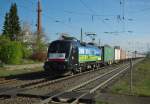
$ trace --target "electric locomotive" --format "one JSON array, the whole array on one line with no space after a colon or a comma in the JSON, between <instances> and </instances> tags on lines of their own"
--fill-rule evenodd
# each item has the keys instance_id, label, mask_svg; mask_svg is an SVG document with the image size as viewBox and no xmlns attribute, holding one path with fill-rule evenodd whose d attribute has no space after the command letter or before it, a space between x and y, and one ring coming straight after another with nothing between
<instances>
[{"instance_id":1,"label":"electric locomotive","mask_svg":"<svg viewBox=\"0 0 150 104\"><path fill-rule=\"evenodd\" d=\"M101 59L101 54L102 50L96 46L85 43L81 43L80 41L76 40L69 39L65 40L66 39L62 40L58 40L54 41L50 44L48 49L47 60L44 64L44 70L50 74L73 74L84 71L92 69L99 67L100 64L102 60Z\"/></svg>"}]
</instances>

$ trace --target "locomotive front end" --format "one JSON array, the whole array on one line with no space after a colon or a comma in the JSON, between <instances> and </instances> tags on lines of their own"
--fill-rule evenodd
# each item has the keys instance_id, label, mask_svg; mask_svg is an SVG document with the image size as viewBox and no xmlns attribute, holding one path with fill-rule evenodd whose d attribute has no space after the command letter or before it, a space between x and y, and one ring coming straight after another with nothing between
<instances>
[{"instance_id":1,"label":"locomotive front end","mask_svg":"<svg viewBox=\"0 0 150 104\"><path fill-rule=\"evenodd\" d=\"M58 40L53 42L52 42L49 47L47 56L47 60L44 65L44 67L45 71L49 73L50 74L62 74L68 72L68 71L70 68L69 59L71 48L71 43L68 41L64 41Z\"/></svg>"}]
</instances>

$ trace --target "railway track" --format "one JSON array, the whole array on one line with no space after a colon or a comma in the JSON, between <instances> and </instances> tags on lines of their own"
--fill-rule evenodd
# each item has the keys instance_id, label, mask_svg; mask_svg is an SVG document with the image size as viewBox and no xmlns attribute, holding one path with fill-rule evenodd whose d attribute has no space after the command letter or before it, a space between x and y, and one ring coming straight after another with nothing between
<instances>
[{"instance_id":1,"label":"railway track","mask_svg":"<svg viewBox=\"0 0 150 104\"><path fill-rule=\"evenodd\" d=\"M30 89L42 87L56 83L58 83L65 80L73 78L84 75L88 73L100 70L107 68L108 67L101 67L103 68L99 68L95 70L92 70L81 73L71 76L68 76L64 77L54 80L48 80L43 83L39 83L35 85L32 85L28 87L26 87ZM115 64L114 66L116 66Z\"/></svg>"},{"instance_id":2,"label":"railway track","mask_svg":"<svg viewBox=\"0 0 150 104\"><path fill-rule=\"evenodd\" d=\"M48 78L44 78L37 80L29 81L22 84L17 85L12 87L7 87L3 89L2 87L0 95L4 95L4 96L8 95L12 95L10 96L18 94L20 92L22 92L35 89L38 88L42 89L41 88L41 87L48 86L52 85L56 83L63 82L65 80L72 79L77 77L82 76L86 74L94 72L93 73L96 71L100 71L97 69L96 70L92 70L85 72L77 74L73 76L69 76L53 80L47 80L50 78L46 77ZM100 69L104 69L107 68L106 69L110 67L107 66L105 67L100 68ZM115 65L111 66L113 67L117 66Z\"/></svg>"},{"instance_id":3,"label":"railway track","mask_svg":"<svg viewBox=\"0 0 150 104\"><path fill-rule=\"evenodd\" d=\"M54 80L42 83L32 86L27 87L24 91L18 94L18 95L25 96L34 96L32 95L37 96L50 96L54 93L59 92L62 90L65 90L69 88L67 87L72 87L78 84L82 83L87 80L91 80L89 79L96 77L94 76L99 76L101 74L113 69L113 68L117 66L115 65L112 66L114 67L104 67L100 69L102 70L93 70L86 72L77 74L73 76L69 76ZM121 65L116 65L119 66Z\"/></svg>"},{"instance_id":4,"label":"railway track","mask_svg":"<svg viewBox=\"0 0 150 104\"><path fill-rule=\"evenodd\" d=\"M4 77L2 81L1 79L0 88L0 95L1 95L6 92L8 92L15 89L20 88L24 88L30 86L32 86L36 84L43 83L43 82L48 80L49 79L53 79L48 76L45 76L45 78L43 74L40 75L43 75L43 78L41 78L37 79L39 78L31 80L24 79L22 80L15 78L11 79L11 78L6 79L8 78L5 79Z\"/></svg>"},{"instance_id":5,"label":"railway track","mask_svg":"<svg viewBox=\"0 0 150 104\"><path fill-rule=\"evenodd\" d=\"M52 96L46 99L39 103L40 104L45 104L50 102L57 103L63 103L76 104L80 102L81 98L85 97L93 93L97 90L105 86L106 85L115 78L122 74L123 73L124 73L130 68L130 64L127 64L122 66L109 71L108 72L94 78L85 82L65 91L63 91ZM138 62L134 62L135 65ZM84 102L83 102L81 103L86 103Z\"/></svg>"},{"instance_id":6,"label":"railway track","mask_svg":"<svg viewBox=\"0 0 150 104\"><path fill-rule=\"evenodd\" d=\"M46 103L55 101L55 102L59 99L60 101L65 98L63 98L64 94L68 94L72 93L72 95L76 95L76 97L71 96L67 98L64 99L67 99L74 98L72 102L73 103L78 101L83 97L94 92L96 90L100 88L105 85L106 85L107 82L104 83L104 85L98 85L101 87L95 87L99 84L103 82L99 82L100 80L104 81L104 80L106 81L108 77L105 76L109 76L110 77L118 73L119 73L118 69L120 69L120 72L123 67L126 67L127 63L123 63L126 65L122 66L121 64L117 65L114 65L101 68L101 70L93 70L86 72L80 73L73 76L69 76L53 80L48 80L42 79L36 82L28 83L13 89L10 89L10 90L3 93L5 95L17 95L16 99L22 97L28 97L32 99L32 97L30 96L35 95L40 98L41 98L42 95L44 97L44 101L43 99L37 101L41 103L39 104L44 104ZM39 93L40 91L43 92L48 92L43 94ZM115 73L114 71L114 67L116 71ZM104 76L107 77L105 79ZM108 82L111 81L110 79ZM45 89L46 87L47 89L47 90ZM109 74L112 73L114 74ZM103 77L104 79L102 80ZM96 83L97 82L98 82L100 83ZM63 102L58 102L61 103ZM121 71L120 73L122 73ZM34 103L33 101L32 103ZM37 102L35 103L37 104ZM27 104L26 102L25 104ZM117 75L116 76L117 78ZM94 84L91 84L92 83ZM61 90L58 90L59 89ZM33 96L34 97L36 96Z\"/></svg>"}]
</instances>

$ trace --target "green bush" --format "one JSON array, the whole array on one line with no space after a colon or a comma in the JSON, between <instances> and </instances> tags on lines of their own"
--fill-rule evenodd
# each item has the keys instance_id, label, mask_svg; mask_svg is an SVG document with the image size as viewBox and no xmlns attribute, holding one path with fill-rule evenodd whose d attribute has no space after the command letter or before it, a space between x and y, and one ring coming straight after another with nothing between
<instances>
[{"instance_id":1,"label":"green bush","mask_svg":"<svg viewBox=\"0 0 150 104\"><path fill-rule=\"evenodd\" d=\"M0 59L0 67L3 67L4 65Z\"/></svg>"},{"instance_id":2,"label":"green bush","mask_svg":"<svg viewBox=\"0 0 150 104\"><path fill-rule=\"evenodd\" d=\"M6 42L1 44L0 49L0 60L5 63L8 64L19 64L21 61L23 56L22 52L22 48L21 43L12 41L8 41Z\"/></svg>"},{"instance_id":3,"label":"green bush","mask_svg":"<svg viewBox=\"0 0 150 104\"><path fill-rule=\"evenodd\" d=\"M33 53L31 58L36 61L42 61L42 62L46 60L47 54L48 53L44 52L40 51L42 52L37 52Z\"/></svg>"},{"instance_id":4,"label":"green bush","mask_svg":"<svg viewBox=\"0 0 150 104\"><path fill-rule=\"evenodd\" d=\"M25 59L29 59L31 57L32 53L32 49L30 49L24 44L23 43L22 48L23 58Z\"/></svg>"}]
</instances>

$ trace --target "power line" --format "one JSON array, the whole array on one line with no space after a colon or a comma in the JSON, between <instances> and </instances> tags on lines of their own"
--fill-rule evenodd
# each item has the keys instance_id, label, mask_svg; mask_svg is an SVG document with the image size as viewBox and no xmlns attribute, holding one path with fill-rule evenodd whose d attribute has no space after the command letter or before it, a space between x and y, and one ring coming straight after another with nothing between
<instances>
[{"instance_id":1,"label":"power line","mask_svg":"<svg viewBox=\"0 0 150 104\"><path fill-rule=\"evenodd\" d=\"M150 11L150 7L149 7L135 11L128 12L134 14L135 14L146 11Z\"/></svg>"},{"instance_id":2,"label":"power line","mask_svg":"<svg viewBox=\"0 0 150 104\"><path fill-rule=\"evenodd\" d=\"M83 6L87 8L92 14L95 14L95 11L89 7L86 3L81 0L79 0ZM112 29L112 27L104 21L104 19L99 18L101 17L97 17L98 19L102 21L102 23L106 24L108 27Z\"/></svg>"},{"instance_id":3,"label":"power line","mask_svg":"<svg viewBox=\"0 0 150 104\"><path fill-rule=\"evenodd\" d=\"M73 11L63 10L65 13L78 15L88 15L92 16L90 15L97 16L103 16L101 17L106 16L115 16L117 15L106 14L108 15L101 14L89 13L83 12L79 12Z\"/></svg>"},{"instance_id":4,"label":"power line","mask_svg":"<svg viewBox=\"0 0 150 104\"><path fill-rule=\"evenodd\" d=\"M96 12L91 9L92 8L87 7L89 6L87 5L81 0L80 1L89 11L93 13L94 12Z\"/></svg>"}]
</instances>

